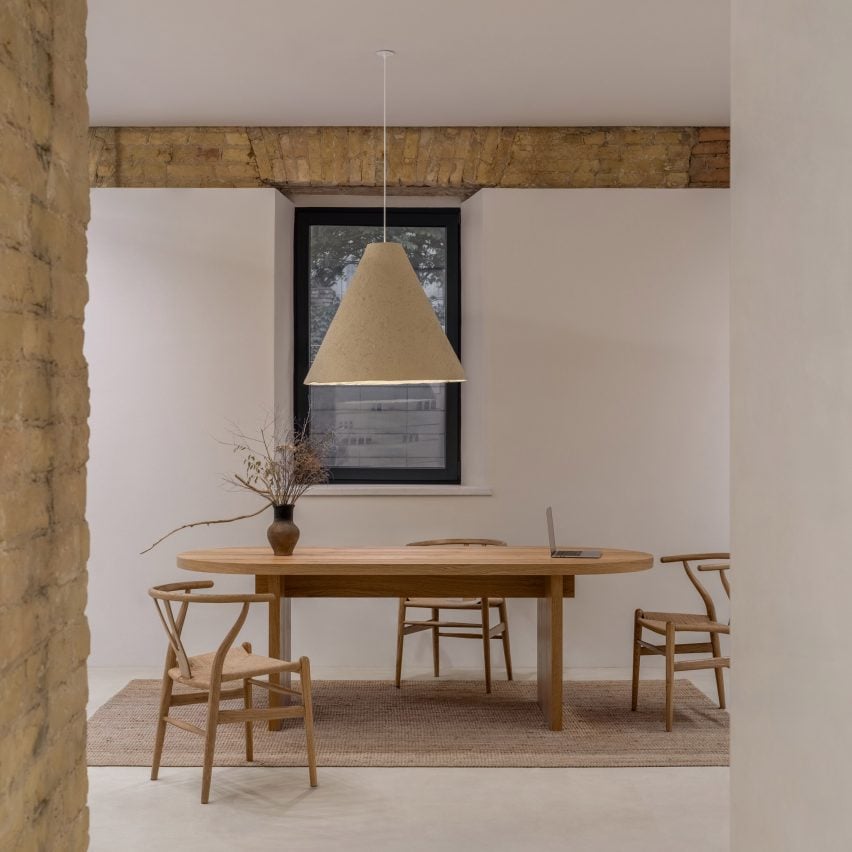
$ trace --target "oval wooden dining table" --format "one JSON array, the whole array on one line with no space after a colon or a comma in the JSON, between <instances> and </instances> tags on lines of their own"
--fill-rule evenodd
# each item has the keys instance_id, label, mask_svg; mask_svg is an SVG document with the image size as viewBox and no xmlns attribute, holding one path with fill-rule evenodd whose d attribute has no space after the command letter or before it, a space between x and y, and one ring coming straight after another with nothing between
<instances>
[{"instance_id":1,"label":"oval wooden dining table","mask_svg":"<svg viewBox=\"0 0 852 852\"><path fill-rule=\"evenodd\" d=\"M256 592L270 592L275 596L269 607L268 656L287 659L290 655L290 599L298 597L503 597L538 598L537 645L538 701L550 730L562 730L563 656L563 598L575 596L575 577L643 571L652 567L652 554L603 547L601 558L552 558L548 547L488 547L401 547L298 547L292 556L276 556L266 547L225 548L184 552L176 557L179 568L203 573L246 574L254 577ZM280 702L278 694L270 692L270 701Z\"/></svg>"}]
</instances>

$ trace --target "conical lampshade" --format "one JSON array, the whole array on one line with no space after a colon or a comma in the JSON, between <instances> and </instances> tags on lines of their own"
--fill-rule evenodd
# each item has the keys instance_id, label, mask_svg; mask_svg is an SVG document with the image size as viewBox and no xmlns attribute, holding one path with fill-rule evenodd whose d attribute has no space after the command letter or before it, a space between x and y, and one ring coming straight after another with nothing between
<instances>
[{"instance_id":1,"label":"conical lampshade","mask_svg":"<svg viewBox=\"0 0 852 852\"><path fill-rule=\"evenodd\" d=\"M305 380L306 385L411 384L457 382L465 380L464 371L438 320L403 247L398 242L369 243L346 291Z\"/></svg>"}]
</instances>

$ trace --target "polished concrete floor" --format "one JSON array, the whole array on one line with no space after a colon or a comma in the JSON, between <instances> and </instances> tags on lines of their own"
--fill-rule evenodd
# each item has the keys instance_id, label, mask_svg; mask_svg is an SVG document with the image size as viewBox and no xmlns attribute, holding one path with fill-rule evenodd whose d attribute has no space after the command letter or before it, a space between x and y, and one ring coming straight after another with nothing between
<instances>
[{"instance_id":1,"label":"polished concrete floor","mask_svg":"<svg viewBox=\"0 0 852 852\"><path fill-rule=\"evenodd\" d=\"M200 768L163 768L158 782L150 782L148 768L89 768L90 848L96 852L134 852L138 850L238 850L273 847L291 850L362 850L474 852L481 850L576 850L580 852L651 852L726 852L729 847L728 769L722 768L540 769L320 768L318 789L308 787L306 768L215 768L210 805L199 805ZM133 677L160 677L158 669L90 669L90 713ZM624 678L630 673L619 669L569 670L565 676L580 679ZM381 676L370 672L328 671L314 671L314 678ZM697 672L692 680L712 696L712 672ZM476 673L460 671L447 676L474 677Z\"/></svg>"}]
</instances>

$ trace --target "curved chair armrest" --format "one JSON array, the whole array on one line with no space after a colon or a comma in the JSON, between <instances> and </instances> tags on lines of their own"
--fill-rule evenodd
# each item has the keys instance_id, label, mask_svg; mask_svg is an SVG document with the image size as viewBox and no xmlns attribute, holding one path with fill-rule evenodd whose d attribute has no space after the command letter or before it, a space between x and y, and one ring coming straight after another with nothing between
<instances>
[{"instance_id":1,"label":"curved chair armrest","mask_svg":"<svg viewBox=\"0 0 852 852\"><path fill-rule=\"evenodd\" d=\"M196 589L212 588L215 583L211 580L196 580L191 581L162 584L152 587L149 591L167 592L182 591L188 591Z\"/></svg>"},{"instance_id":2,"label":"curved chair armrest","mask_svg":"<svg viewBox=\"0 0 852 852\"><path fill-rule=\"evenodd\" d=\"M211 588L215 584L211 581L195 581L186 583L173 583L152 587L147 591L152 598L170 601L190 603L240 603L271 602L275 599L273 593L229 594L193 594L191 590Z\"/></svg>"},{"instance_id":3,"label":"curved chair armrest","mask_svg":"<svg viewBox=\"0 0 852 852\"><path fill-rule=\"evenodd\" d=\"M715 552L713 553L700 553L676 555L662 556L659 561L663 563L700 561L707 560L730 560L730 553L724 552Z\"/></svg>"},{"instance_id":4,"label":"curved chair armrest","mask_svg":"<svg viewBox=\"0 0 852 852\"><path fill-rule=\"evenodd\" d=\"M177 600L185 600L189 602L210 603L269 603L274 600L274 595L270 593L254 593L250 594L200 594L194 595L178 596Z\"/></svg>"},{"instance_id":5,"label":"curved chair armrest","mask_svg":"<svg viewBox=\"0 0 852 852\"><path fill-rule=\"evenodd\" d=\"M688 578L704 602L706 609L708 621L713 622L717 621L715 604L711 595L701 582L693 571L690 562L701 562L705 560L719 560L727 563L730 559L730 553L726 552L703 553L685 554L664 556L660 558L660 563L681 563ZM730 565L726 563L723 570L721 566L698 566L700 570L717 570L726 593L730 599L730 586L725 571Z\"/></svg>"}]
</instances>

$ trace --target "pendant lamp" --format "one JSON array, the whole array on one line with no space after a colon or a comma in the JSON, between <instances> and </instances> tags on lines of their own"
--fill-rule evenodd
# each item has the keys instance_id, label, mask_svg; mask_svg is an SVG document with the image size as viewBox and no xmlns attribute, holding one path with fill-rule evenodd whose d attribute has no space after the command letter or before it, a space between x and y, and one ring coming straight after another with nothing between
<instances>
[{"instance_id":1,"label":"pendant lamp","mask_svg":"<svg viewBox=\"0 0 852 852\"><path fill-rule=\"evenodd\" d=\"M457 382L466 381L463 369L401 244L387 241L387 62L394 51L377 51L383 62L383 240L367 246L305 379L305 385L398 385Z\"/></svg>"}]
</instances>

